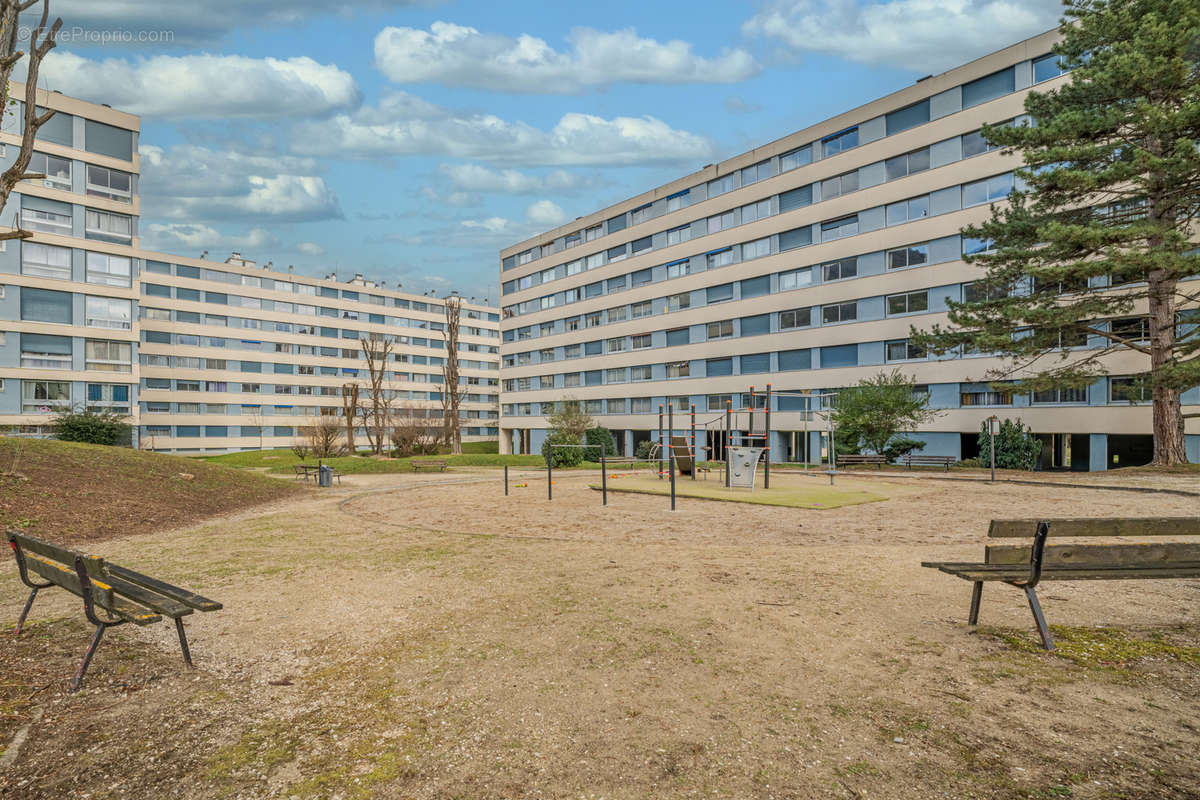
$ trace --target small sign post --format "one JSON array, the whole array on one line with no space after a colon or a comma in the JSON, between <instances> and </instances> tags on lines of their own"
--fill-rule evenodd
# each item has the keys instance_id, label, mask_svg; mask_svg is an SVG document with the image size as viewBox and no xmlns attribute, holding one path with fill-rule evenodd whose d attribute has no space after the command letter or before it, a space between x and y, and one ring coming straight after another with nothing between
<instances>
[{"instance_id":1,"label":"small sign post","mask_svg":"<svg viewBox=\"0 0 1200 800\"><path fill-rule=\"evenodd\" d=\"M992 415L988 419L990 450L991 482L995 483L995 438L999 431L999 420L996 415Z\"/></svg>"}]
</instances>

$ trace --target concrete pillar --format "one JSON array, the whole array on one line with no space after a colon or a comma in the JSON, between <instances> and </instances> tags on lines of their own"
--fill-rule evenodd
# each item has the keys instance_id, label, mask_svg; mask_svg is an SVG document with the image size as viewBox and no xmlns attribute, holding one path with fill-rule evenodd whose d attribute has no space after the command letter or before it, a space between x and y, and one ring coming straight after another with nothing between
<instances>
[{"instance_id":1,"label":"concrete pillar","mask_svg":"<svg viewBox=\"0 0 1200 800\"><path fill-rule=\"evenodd\" d=\"M1089 471L1106 471L1108 466L1108 453L1107 434L1099 433L1100 434L1092 433L1089 439Z\"/></svg>"}]
</instances>

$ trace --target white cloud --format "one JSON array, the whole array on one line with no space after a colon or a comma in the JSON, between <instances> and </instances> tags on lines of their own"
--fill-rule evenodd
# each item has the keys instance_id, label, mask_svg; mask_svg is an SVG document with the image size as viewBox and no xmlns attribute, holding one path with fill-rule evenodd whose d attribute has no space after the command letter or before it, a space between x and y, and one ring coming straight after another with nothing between
<instances>
[{"instance_id":1,"label":"white cloud","mask_svg":"<svg viewBox=\"0 0 1200 800\"><path fill-rule=\"evenodd\" d=\"M441 164L438 171L451 182L452 186L463 191L493 193L520 194L533 194L549 192L570 193L582 188L588 183L578 175L560 169L552 170L543 175L536 175L509 168L497 170L473 163Z\"/></svg>"},{"instance_id":2,"label":"white cloud","mask_svg":"<svg viewBox=\"0 0 1200 800\"><path fill-rule=\"evenodd\" d=\"M262 28L299 25L318 15L348 16L353 13L395 9L426 4L423 0L362 0L334 2L327 0L205 0L201 2L165 2L161 0L53 0L52 13L65 19L63 43L73 43L72 29L82 30L77 39L84 44L92 42L86 36L108 33L113 44L119 46L190 44L216 41L239 27ZM138 36L143 32L152 32L154 37Z\"/></svg>"},{"instance_id":3,"label":"white cloud","mask_svg":"<svg viewBox=\"0 0 1200 800\"><path fill-rule=\"evenodd\" d=\"M93 61L65 51L54 51L43 62L40 84L46 87L146 117L175 118L245 118L266 119L316 117L357 107L362 96L353 76L334 65L324 65L306 57L282 59L214 55L158 56L128 60L115 58Z\"/></svg>"},{"instance_id":4,"label":"white cloud","mask_svg":"<svg viewBox=\"0 0 1200 800\"><path fill-rule=\"evenodd\" d=\"M711 161L716 149L708 138L673 128L652 116L607 118L574 112L565 114L551 130L543 130L521 122L510 122L489 114L458 112L436 106L401 91L385 96L377 107L366 107L351 114L339 114L330 119L299 124L295 132L292 149L303 154L358 157L417 155L440 155L522 165L629 165Z\"/></svg>"},{"instance_id":5,"label":"white cloud","mask_svg":"<svg viewBox=\"0 0 1200 800\"><path fill-rule=\"evenodd\" d=\"M510 221L504 218L494 216L481 220L465 220L461 223L463 227L474 229L480 229L492 233L498 233L503 232L509 229L511 225Z\"/></svg>"},{"instance_id":6,"label":"white cloud","mask_svg":"<svg viewBox=\"0 0 1200 800\"><path fill-rule=\"evenodd\" d=\"M301 242L295 245L295 249L299 252L307 255L318 256L324 255L326 251L321 245L311 242Z\"/></svg>"},{"instance_id":7,"label":"white cloud","mask_svg":"<svg viewBox=\"0 0 1200 800\"><path fill-rule=\"evenodd\" d=\"M339 218L343 216L336 195L316 173L316 164L310 159L282 156L248 155L229 150L215 151L192 145L177 145L169 149L144 144L139 150L142 161L142 180L140 188L157 217L202 222L217 220L292 222Z\"/></svg>"},{"instance_id":8,"label":"white cloud","mask_svg":"<svg viewBox=\"0 0 1200 800\"><path fill-rule=\"evenodd\" d=\"M667 84L696 83L734 83L755 75L760 69L751 55L742 49L727 50L714 59L694 54L691 44L678 40L663 42L638 36L633 29L606 32L580 27L569 33L570 50L558 52L542 39L525 34L513 38L441 21L432 24L429 31L402 27L386 27L375 39L375 57L378 68L394 83L430 82L516 93L577 93L595 87L618 83Z\"/></svg>"},{"instance_id":9,"label":"white cloud","mask_svg":"<svg viewBox=\"0 0 1200 800\"><path fill-rule=\"evenodd\" d=\"M262 228L253 228L243 235L226 235L207 225L190 223L152 223L141 227L143 247L151 250L189 255L194 251L197 258L202 250L210 250L215 258L225 249L249 252L256 249L279 247L279 239L271 232Z\"/></svg>"},{"instance_id":10,"label":"white cloud","mask_svg":"<svg viewBox=\"0 0 1200 800\"><path fill-rule=\"evenodd\" d=\"M940 72L993 51L1002 46L1056 27L1060 13L1060 4L1039 0L878 0L860 5L855 0L774 0L743 24L743 33L772 38L797 51L826 53L867 64L884 64L921 72Z\"/></svg>"},{"instance_id":11,"label":"white cloud","mask_svg":"<svg viewBox=\"0 0 1200 800\"><path fill-rule=\"evenodd\" d=\"M547 228L556 227L566 221L567 216L561 207L549 200L540 200L530 205L526 211L526 218L530 223Z\"/></svg>"}]
</instances>

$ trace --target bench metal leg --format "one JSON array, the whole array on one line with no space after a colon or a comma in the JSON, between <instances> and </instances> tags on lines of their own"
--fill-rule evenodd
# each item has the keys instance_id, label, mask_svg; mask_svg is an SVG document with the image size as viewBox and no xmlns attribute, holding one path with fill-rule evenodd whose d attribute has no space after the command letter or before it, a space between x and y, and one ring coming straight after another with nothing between
<instances>
[{"instance_id":1,"label":"bench metal leg","mask_svg":"<svg viewBox=\"0 0 1200 800\"><path fill-rule=\"evenodd\" d=\"M177 617L174 619L184 661L189 668L194 668L191 658L188 644L182 618Z\"/></svg>"},{"instance_id":2,"label":"bench metal leg","mask_svg":"<svg viewBox=\"0 0 1200 800\"><path fill-rule=\"evenodd\" d=\"M975 581L973 585L970 608L968 624L972 626L977 625L979 615L983 585L983 581Z\"/></svg>"},{"instance_id":3,"label":"bench metal leg","mask_svg":"<svg viewBox=\"0 0 1200 800\"><path fill-rule=\"evenodd\" d=\"M33 587L23 610L19 617L14 631L14 635L20 635L29 612L33 604L38 592L41 587Z\"/></svg>"},{"instance_id":4,"label":"bench metal leg","mask_svg":"<svg viewBox=\"0 0 1200 800\"><path fill-rule=\"evenodd\" d=\"M1054 650L1054 644L1037 597L1035 588L1027 585L1024 589L1029 605L1033 614L1044 649L1049 651Z\"/></svg>"},{"instance_id":5,"label":"bench metal leg","mask_svg":"<svg viewBox=\"0 0 1200 800\"><path fill-rule=\"evenodd\" d=\"M108 625L101 623L96 629L83 660L70 684L69 692L73 693L78 690L95 652Z\"/></svg>"}]
</instances>

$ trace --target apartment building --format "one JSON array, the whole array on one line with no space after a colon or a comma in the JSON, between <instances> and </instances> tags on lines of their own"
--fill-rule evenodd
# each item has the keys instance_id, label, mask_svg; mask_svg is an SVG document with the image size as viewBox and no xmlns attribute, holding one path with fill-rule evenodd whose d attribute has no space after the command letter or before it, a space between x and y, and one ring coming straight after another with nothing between
<instances>
[{"instance_id":1,"label":"apartment building","mask_svg":"<svg viewBox=\"0 0 1200 800\"><path fill-rule=\"evenodd\" d=\"M36 434L50 414L62 407L85 407L132 414L138 403L135 265L137 253L140 205L137 191L139 119L135 116L51 92L38 92L39 110L52 109L57 112L39 131L29 171L46 177L20 183L10 196L1 225L20 225L33 234L29 239L0 241L0 418L0 425L19 425ZM4 112L0 129L0 169L10 168L20 149L24 102L16 102ZM13 84L13 97L24 97L24 86Z\"/></svg>"},{"instance_id":2,"label":"apartment building","mask_svg":"<svg viewBox=\"0 0 1200 800\"><path fill-rule=\"evenodd\" d=\"M385 390L396 411L440 424L442 416L445 310L447 300L390 290L359 275L341 283L333 276L320 280L259 266L235 253L223 263L141 251L138 322L140 346L140 439L142 448L180 453L220 452L290 446L316 415L343 415L343 386L357 382L365 390L369 377L361 342L375 335L392 342L386 369ZM460 411L463 441L496 439L499 413L499 316L495 308L461 300L459 349L460 389L465 392ZM358 434L357 443L365 447L366 433Z\"/></svg>"},{"instance_id":3,"label":"apartment building","mask_svg":"<svg viewBox=\"0 0 1200 800\"><path fill-rule=\"evenodd\" d=\"M142 250L138 234L138 117L50 92L41 92L37 103L58 113L40 130L30 171L47 177L20 183L9 199L2 225L19 224L33 236L0 244L0 427L30 435L46 435L51 415L64 408L107 410L127 415L135 427L136 446L186 454L290 446L315 414L342 414L342 386L367 383L366 363L359 341L376 334L392 341L385 385L391 403L409 416L442 419L445 300L393 290L357 275L347 281L309 278L233 256L224 263ZM495 308L463 300L459 347L462 430L466 442L496 438L498 418L499 316ZM5 112L0 130L0 170L12 164L20 147L21 103Z\"/></svg>"},{"instance_id":4,"label":"apartment building","mask_svg":"<svg viewBox=\"0 0 1200 800\"><path fill-rule=\"evenodd\" d=\"M1151 450L1149 397L1135 396L1123 372L1140 368L1132 355L1115 353L1106 364L1112 374L1084 390L1025 393L998 388L985 378L998 359L974 353L929 357L908 342L909 329L946 321L947 302L969 298L981 271L962 259L991 245L961 236L963 227L987 219L991 203L1004 200L1014 186L1018 158L1001 153L980 135L983 123L1021 122L1025 94L1067 80L1050 50L1059 33L1051 30L753 150L586 216L501 252L501 452L539 452L555 400L579 399L599 423L615 431L621 451L631 453L639 441L656 439L660 407L698 410L701 446L719 455L720 442L703 429L732 402L734 408L748 408L750 387L824 394L896 366L914 378L940 416L917 432L927 454L974 457L980 426L989 415L1022 419L1043 439L1043 469L1099 470L1149 461ZM771 456L774 461L815 461L828 453L818 401L792 394L773 397ZM1200 461L1200 420L1188 421L1188 458ZM1145 335L1141 316L1105 322L1137 336ZM1184 394L1185 406L1200 406L1200 386Z\"/></svg>"}]
</instances>

